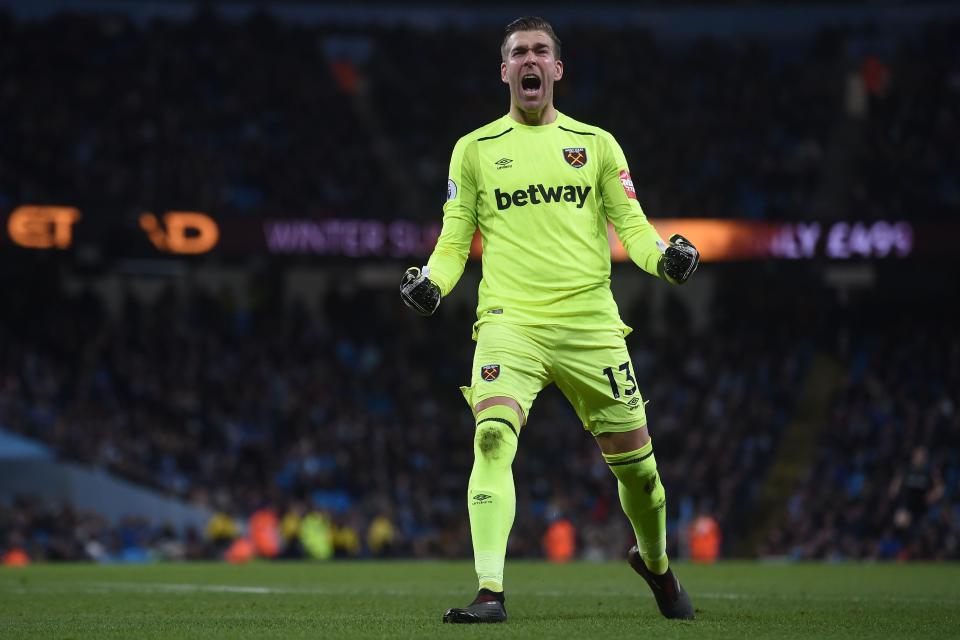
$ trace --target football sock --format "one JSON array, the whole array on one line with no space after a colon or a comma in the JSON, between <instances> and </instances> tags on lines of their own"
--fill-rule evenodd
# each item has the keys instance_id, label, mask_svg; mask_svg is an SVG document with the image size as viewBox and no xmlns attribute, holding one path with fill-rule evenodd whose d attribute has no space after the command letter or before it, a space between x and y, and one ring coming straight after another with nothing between
<instances>
[{"instance_id":1,"label":"football sock","mask_svg":"<svg viewBox=\"0 0 960 640\"><path fill-rule=\"evenodd\" d=\"M501 604L505 604L505 594L501 591L492 591L485 588L481 588L478 593L472 604L475 603L480 603L494 601L500 602Z\"/></svg>"},{"instance_id":2,"label":"football sock","mask_svg":"<svg viewBox=\"0 0 960 640\"><path fill-rule=\"evenodd\" d=\"M508 536L514 520L516 504L515 490L511 466L517 450L519 427L519 418L514 409L501 405L494 405L477 413L474 446L474 463L468 485L468 507L476 570L480 588L495 592L503 592L503 572Z\"/></svg>"},{"instance_id":3,"label":"football sock","mask_svg":"<svg viewBox=\"0 0 960 640\"><path fill-rule=\"evenodd\" d=\"M624 512L630 521L636 535L640 555L649 570L658 575L665 573L668 567L668 559L666 553L666 531L665 492L657 472L652 443L650 440L644 447L630 452L614 454L603 454L604 458L617 478L620 501Z\"/></svg>"}]
</instances>

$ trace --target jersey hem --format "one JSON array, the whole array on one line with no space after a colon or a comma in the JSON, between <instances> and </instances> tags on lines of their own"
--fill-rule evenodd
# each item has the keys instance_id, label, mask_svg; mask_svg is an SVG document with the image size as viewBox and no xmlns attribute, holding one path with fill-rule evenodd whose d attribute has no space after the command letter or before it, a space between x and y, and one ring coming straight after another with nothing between
<instances>
[{"instance_id":1,"label":"jersey hem","mask_svg":"<svg viewBox=\"0 0 960 640\"><path fill-rule=\"evenodd\" d=\"M594 331L602 331L614 328L621 332L623 338L632 333L633 329L618 319L616 324L612 323L594 324L585 324L573 322L527 322L510 319L506 319L501 316L489 316L485 314L473 324L471 339L476 342L479 330L483 325L489 323L506 324L515 326L530 327L551 327L574 328L579 329L585 332Z\"/></svg>"}]
</instances>

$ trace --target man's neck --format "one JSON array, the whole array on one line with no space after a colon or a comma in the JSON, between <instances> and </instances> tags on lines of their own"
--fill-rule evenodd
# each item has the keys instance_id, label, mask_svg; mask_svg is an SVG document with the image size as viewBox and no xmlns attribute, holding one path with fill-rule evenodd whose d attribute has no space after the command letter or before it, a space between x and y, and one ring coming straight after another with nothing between
<instances>
[{"instance_id":1,"label":"man's neck","mask_svg":"<svg viewBox=\"0 0 960 640\"><path fill-rule=\"evenodd\" d=\"M511 104L509 115L516 122L530 126L537 126L551 124L556 120L558 113L552 104L547 104L540 112L524 112L519 109L513 104Z\"/></svg>"}]
</instances>

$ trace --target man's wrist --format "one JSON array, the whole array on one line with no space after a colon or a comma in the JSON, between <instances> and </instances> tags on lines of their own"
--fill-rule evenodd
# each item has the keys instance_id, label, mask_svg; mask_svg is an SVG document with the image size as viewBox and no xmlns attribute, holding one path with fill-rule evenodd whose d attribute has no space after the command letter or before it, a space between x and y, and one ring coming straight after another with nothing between
<instances>
[{"instance_id":1,"label":"man's wrist","mask_svg":"<svg viewBox=\"0 0 960 640\"><path fill-rule=\"evenodd\" d=\"M674 234L659 259L657 267L658 275L672 284L684 284L697 269L699 262L699 252L691 242L679 234Z\"/></svg>"},{"instance_id":2,"label":"man's wrist","mask_svg":"<svg viewBox=\"0 0 960 640\"><path fill-rule=\"evenodd\" d=\"M422 269L415 267L408 268L401 280L401 298L405 305L422 315L428 316L434 313L440 302L441 294L439 286L429 279L430 268L425 265Z\"/></svg>"}]
</instances>

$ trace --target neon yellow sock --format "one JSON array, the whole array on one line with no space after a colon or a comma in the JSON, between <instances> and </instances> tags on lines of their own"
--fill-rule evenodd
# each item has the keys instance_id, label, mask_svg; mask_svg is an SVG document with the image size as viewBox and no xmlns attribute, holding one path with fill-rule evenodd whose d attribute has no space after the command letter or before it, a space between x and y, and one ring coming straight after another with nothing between
<instances>
[{"instance_id":1,"label":"neon yellow sock","mask_svg":"<svg viewBox=\"0 0 960 640\"><path fill-rule=\"evenodd\" d=\"M658 575L665 573L669 565L666 549L666 529L665 492L656 470L656 460L653 454L652 440L642 448L634 451L603 456L618 480L618 487L621 505L635 532L641 557L649 570Z\"/></svg>"},{"instance_id":2,"label":"neon yellow sock","mask_svg":"<svg viewBox=\"0 0 960 640\"><path fill-rule=\"evenodd\" d=\"M480 587L499 592L503 590L503 574L508 536L514 520L516 505L515 491L511 466L517 450L519 427L519 419L514 409L501 405L494 405L477 413L476 420L477 427L474 443L474 463L468 485L468 507L476 570Z\"/></svg>"}]
</instances>

